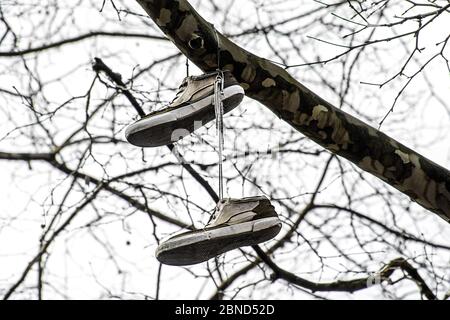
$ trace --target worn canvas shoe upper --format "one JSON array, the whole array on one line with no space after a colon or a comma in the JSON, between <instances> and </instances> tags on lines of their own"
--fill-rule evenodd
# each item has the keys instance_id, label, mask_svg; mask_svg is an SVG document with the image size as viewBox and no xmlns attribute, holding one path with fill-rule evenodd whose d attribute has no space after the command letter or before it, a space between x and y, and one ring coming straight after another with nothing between
<instances>
[{"instance_id":1,"label":"worn canvas shoe upper","mask_svg":"<svg viewBox=\"0 0 450 320\"><path fill-rule=\"evenodd\" d=\"M262 196L237 199L226 199L218 203L216 210L210 222L206 225L204 229L185 232L181 234L173 236L159 246L156 253L157 259L162 263L172 265L190 265L206 261L214 257L230 250L245 246L254 245L269 240L277 235L281 228L281 223L276 212L268 199Z\"/></svg>"},{"instance_id":2,"label":"worn canvas shoe upper","mask_svg":"<svg viewBox=\"0 0 450 320\"><path fill-rule=\"evenodd\" d=\"M260 219L274 217L278 218L278 216L270 202L265 196L258 196L256 197L250 197L238 199L225 199L218 203L218 204L210 222L206 225L205 229L211 228L222 225L234 225L245 222Z\"/></svg>"},{"instance_id":3,"label":"worn canvas shoe upper","mask_svg":"<svg viewBox=\"0 0 450 320\"><path fill-rule=\"evenodd\" d=\"M173 143L186 136L215 118L215 114L213 102L214 90L214 84L217 76L217 72L196 76L191 76L184 79L174 99L168 107L162 110L151 113L127 127L125 134L126 138L131 144L142 147L154 147ZM223 101L224 113L228 112L235 108L242 100L244 95L244 91L237 81L229 71L223 71L224 79Z\"/></svg>"}]
</instances>

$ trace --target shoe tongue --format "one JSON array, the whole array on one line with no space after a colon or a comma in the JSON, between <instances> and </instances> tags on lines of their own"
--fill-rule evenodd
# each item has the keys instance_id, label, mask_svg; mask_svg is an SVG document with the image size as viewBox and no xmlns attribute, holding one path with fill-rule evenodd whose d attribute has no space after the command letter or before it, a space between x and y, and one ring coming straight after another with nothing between
<instances>
[{"instance_id":1,"label":"shoe tongue","mask_svg":"<svg viewBox=\"0 0 450 320\"><path fill-rule=\"evenodd\" d=\"M225 204L226 200L219 200L219 203L218 201L214 210L213 216L215 219L223 208Z\"/></svg>"},{"instance_id":2,"label":"shoe tongue","mask_svg":"<svg viewBox=\"0 0 450 320\"><path fill-rule=\"evenodd\" d=\"M188 82L192 77L190 76L186 77L182 80L181 86L186 86Z\"/></svg>"},{"instance_id":3,"label":"shoe tongue","mask_svg":"<svg viewBox=\"0 0 450 320\"><path fill-rule=\"evenodd\" d=\"M188 78L184 78L178 89L178 93L180 93L180 92L184 91L188 84Z\"/></svg>"},{"instance_id":4,"label":"shoe tongue","mask_svg":"<svg viewBox=\"0 0 450 320\"><path fill-rule=\"evenodd\" d=\"M212 223L217 219L220 214L220 213L223 209L224 205L228 202L227 199L221 199L223 200L219 200L217 203L213 213L210 218L207 224L208 225Z\"/></svg>"},{"instance_id":5,"label":"shoe tongue","mask_svg":"<svg viewBox=\"0 0 450 320\"><path fill-rule=\"evenodd\" d=\"M188 79L191 77L185 77L182 82L178 88L178 89L175 96L171 102L172 103L173 103L180 98L180 97L186 88L188 84Z\"/></svg>"}]
</instances>

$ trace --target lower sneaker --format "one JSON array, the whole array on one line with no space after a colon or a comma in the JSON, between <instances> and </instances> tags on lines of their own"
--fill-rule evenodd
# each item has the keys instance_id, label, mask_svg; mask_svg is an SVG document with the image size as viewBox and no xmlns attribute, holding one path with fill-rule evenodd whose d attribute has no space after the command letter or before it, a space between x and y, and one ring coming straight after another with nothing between
<instances>
[{"instance_id":1,"label":"lower sneaker","mask_svg":"<svg viewBox=\"0 0 450 320\"><path fill-rule=\"evenodd\" d=\"M211 220L203 229L185 232L172 237L160 244L156 252L156 257L161 263L169 265L181 266L197 264L208 260L228 251L241 247L255 245L269 240L275 237L281 231L281 223L276 212L268 199L263 196L258 196L239 199L225 199L219 203Z\"/></svg>"},{"instance_id":2,"label":"lower sneaker","mask_svg":"<svg viewBox=\"0 0 450 320\"><path fill-rule=\"evenodd\" d=\"M172 103L165 109L151 113L132 124L126 129L125 134L127 140L132 144L141 147L154 147L171 144L186 136L216 118L213 101L214 97L214 85L218 73L214 72L198 76L191 76L184 79ZM224 114L230 111L240 104L244 96L244 90L229 71L223 71L224 80L223 93L222 99Z\"/></svg>"}]
</instances>

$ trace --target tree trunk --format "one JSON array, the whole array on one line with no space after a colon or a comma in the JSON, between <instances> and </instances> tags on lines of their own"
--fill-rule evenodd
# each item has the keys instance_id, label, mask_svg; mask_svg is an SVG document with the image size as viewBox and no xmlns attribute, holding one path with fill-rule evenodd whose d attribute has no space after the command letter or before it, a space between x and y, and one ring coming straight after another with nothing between
<instances>
[{"instance_id":1,"label":"tree trunk","mask_svg":"<svg viewBox=\"0 0 450 320\"><path fill-rule=\"evenodd\" d=\"M351 161L363 170L372 174L409 196L412 200L450 222L450 171L424 157L374 128L352 116L338 109L314 93L290 76L286 70L241 48L215 30L214 26L203 19L186 0L136 0L166 35L186 56L205 72L217 69L218 44L221 50L220 55L221 67L232 71L245 90L247 96L257 100L294 128L328 150Z\"/></svg>"}]
</instances>

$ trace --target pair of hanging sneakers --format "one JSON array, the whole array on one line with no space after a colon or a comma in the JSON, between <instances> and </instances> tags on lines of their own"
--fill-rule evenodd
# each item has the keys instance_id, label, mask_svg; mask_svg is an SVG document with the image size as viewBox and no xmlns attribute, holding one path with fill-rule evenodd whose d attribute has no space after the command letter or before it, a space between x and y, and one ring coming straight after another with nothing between
<instances>
[{"instance_id":1,"label":"pair of hanging sneakers","mask_svg":"<svg viewBox=\"0 0 450 320\"><path fill-rule=\"evenodd\" d=\"M185 232L171 237L160 244L157 249L156 256L161 263L181 266L194 264L206 261L228 251L244 246L254 245L271 239L277 235L281 229L281 223L276 212L268 199L264 196L258 196L238 199L227 198L219 201L210 220L204 228ZM191 76L184 79L172 103L165 109L151 113L132 124L126 129L125 136L129 143L140 147L154 147L171 144L188 135L198 128L215 119L214 97L215 93L215 85L218 72L214 72L198 76ZM244 97L244 90L229 71L223 71L221 75L223 83L222 95L223 113L228 112L237 107Z\"/></svg>"}]
</instances>

